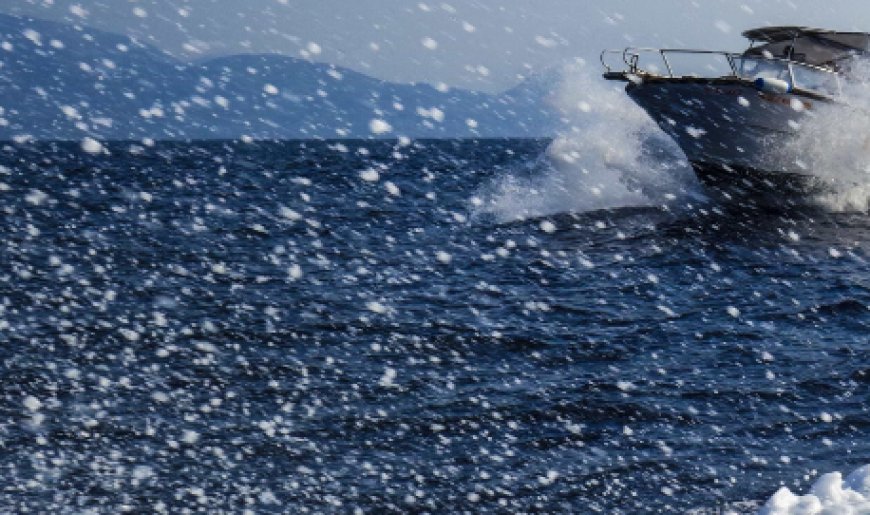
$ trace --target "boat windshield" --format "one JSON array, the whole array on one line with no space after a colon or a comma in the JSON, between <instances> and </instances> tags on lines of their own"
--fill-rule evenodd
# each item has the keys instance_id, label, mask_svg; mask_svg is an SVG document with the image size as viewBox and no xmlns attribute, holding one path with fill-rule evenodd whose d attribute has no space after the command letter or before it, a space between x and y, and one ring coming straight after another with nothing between
<instances>
[{"instance_id":1,"label":"boat windshield","mask_svg":"<svg viewBox=\"0 0 870 515\"><path fill-rule=\"evenodd\" d=\"M830 95L836 95L839 91L838 76L831 70L827 70L797 62L789 62L782 60L771 59L763 56L757 57L744 55L733 59L738 76L754 81L759 78L771 78L783 80L792 83L793 87L814 91Z\"/></svg>"}]
</instances>

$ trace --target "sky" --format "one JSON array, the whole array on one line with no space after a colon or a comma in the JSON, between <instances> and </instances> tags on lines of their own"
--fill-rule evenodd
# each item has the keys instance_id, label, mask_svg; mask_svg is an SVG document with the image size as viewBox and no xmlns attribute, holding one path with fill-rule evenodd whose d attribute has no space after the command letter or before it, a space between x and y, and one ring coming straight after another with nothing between
<instances>
[{"instance_id":1,"label":"sky","mask_svg":"<svg viewBox=\"0 0 870 515\"><path fill-rule=\"evenodd\" d=\"M804 25L845 30L870 31L870 6L863 0L573 0L98 0L2 0L0 13L29 16L81 25L136 37L185 61L196 61L220 55L243 53L278 53L346 67L383 79L398 82L424 82L492 92L508 89L529 75L579 59L596 66L600 50L628 45L743 50L745 43L739 34L745 29L768 25Z\"/></svg>"}]
</instances>

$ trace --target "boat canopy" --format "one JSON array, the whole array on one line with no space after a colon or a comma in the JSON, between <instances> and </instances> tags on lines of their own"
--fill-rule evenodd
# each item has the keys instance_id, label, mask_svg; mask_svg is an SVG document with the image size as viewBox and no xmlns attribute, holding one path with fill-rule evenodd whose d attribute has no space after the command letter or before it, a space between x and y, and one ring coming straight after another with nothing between
<instances>
[{"instance_id":1,"label":"boat canopy","mask_svg":"<svg viewBox=\"0 0 870 515\"><path fill-rule=\"evenodd\" d=\"M750 47L743 55L747 56L772 56L838 70L842 68L845 60L870 52L870 33L856 32L843 32L795 26L782 26L780 27L765 27L746 31L742 34L754 43L759 42L764 44Z\"/></svg>"}]
</instances>

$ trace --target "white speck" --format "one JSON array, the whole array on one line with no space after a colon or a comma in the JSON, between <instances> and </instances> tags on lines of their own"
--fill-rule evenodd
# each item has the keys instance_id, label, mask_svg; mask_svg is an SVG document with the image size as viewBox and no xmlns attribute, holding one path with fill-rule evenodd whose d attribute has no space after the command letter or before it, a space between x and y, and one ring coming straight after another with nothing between
<instances>
[{"instance_id":1,"label":"white speck","mask_svg":"<svg viewBox=\"0 0 870 515\"><path fill-rule=\"evenodd\" d=\"M87 17L89 13L79 4L75 4L69 7L69 11L74 15L78 17L83 18Z\"/></svg>"},{"instance_id":2,"label":"white speck","mask_svg":"<svg viewBox=\"0 0 870 515\"><path fill-rule=\"evenodd\" d=\"M466 21L463 21L462 26L464 31L471 33L475 32L476 28L474 25Z\"/></svg>"},{"instance_id":3,"label":"white speck","mask_svg":"<svg viewBox=\"0 0 870 515\"><path fill-rule=\"evenodd\" d=\"M143 465L139 465L134 468L132 474L133 478L140 481L149 477L153 476L153 470L151 467Z\"/></svg>"},{"instance_id":4,"label":"white speck","mask_svg":"<svg viewBox=\"0 0 870 515\"><path fill-rule=\"evenodd\" d=\"M185 443L190 445L195 444L199 440L200 436L196 431L190 430L184 430L181 439L181 441Z\"/></svg>"},{"instance_id":5,"label":"white speck","mask_svg":"<svg viewBox=\"0 0 870 515\"><path fill-rule=\"evenodd\" d=\"M32 29L27 29L23 31L23 35L34 44L38 46L42 46L41 36L40 33Z\"/></svg>"},{"instance_id":6,"label":"white speck","mask_svg":"<svg viewBox=\"0 0 870 515\"><path fill-rule=\"evenodd\" d=\"M664 313L669 317L676 317L676 313L670 308L666 306L662 305L658 305L657 308L658 309Z\"/></svg>"},{"instance_id":7,"label":"white speck","mask_svg":"<svg viewBox=\"0 0 870 515\"><path fill-rule=\"evenodd\" d=\"M618 381L616 385L619 390L626 392L631 390L635 388L634 384L628 381Z\"/></svg>"},{"instance_id":8,"label":"white speck","mask_svg":"<svg viewBox=\"0 0 870 515\"><path fill-rule=\"evenodd\" d=\"M38 411L42 406L42 402L37 398L33 396L28 396L24 399L23 403L26 409L30 411Z\"/></svg>"},{"instance_id":9,"label":"white speck","mask_svg":"<svg viewBox=\"0 0 870 515\"><path fill-rule=\"evenodd\" d=\"M706 130L699 128L688 126L687 128L686 126L686 131L690 136L694 138L698 138L706 134Z\"/></svg>"},{"instance_id":10,"label":"white speck","mask_svg":"<svg viewBox=\"0 0 870 515\"><path fill-rule=\"evenodd\" d=\"M262 504L268 505L273 504L273 505L280 504L280 502L271 490L266 490L261 492L258 496L258 501Z\"/></svg>"},{"instance_id":11,"label":"white speck","mask_svg":"<svg viewBox=\"0 0 870 515\"><path fill-rule=\"evenodd\" d=\"M135 7L133 10L133 14L138 17L143 18L148 16L148 14L146 10L140 7Z\"/></svg>"},{"instance_id":12,"label":"white speck","mask_svg":"<svg viewBox=\"0 0 870 515\"><path fill-rule=\"evenodd\" d=\"M219 95L214 97L214 102L221 107L225 109L229 107L229 100L226 98L222 96Z\"/></svg>"},{"instance_id":13,"label":"white speck","mask_svg":"<svg viewBox=\"0 0 870 515\"><path fill-rule=\"evenodd\" d=\"M104 148L102 144L98 141L90 137L85 137L81 142L81 146L82 150L88 153L93 154L98 154L103 152Z\"/></svg>"},{"instance_id":14,"label":"white speck","mask_svg":"<svg viewBox=\"0 0 870 515\"><path fill-rule=\"evenodd\" d=\"M551 221L547 220L540 222L540 229L546 233L554 233L557 229L555 225Z\"/></svg>"},{"instance_id":15,"label":"white speck","mask_svg":"<svg viewBox=\"0 0 870 515\"><path fill-rule=\"evenodd\" d=\"M558 42L553 39L538 35L535 38L535 42L539 45L546 48L553 48L557 46Z\"/></svg>"},{"instance_id":16,"label":"white speck","mask_svg":"<svg viewBox=\"0 0 870 515\"><path fill-rule=\"evenodd\" d=\"M279 91L277 87L271 84L265 84L263 88L264 92L270 95L276 95L280 92Z\"/></svg>"},{"instance_id":17,"label":"white speck","mask_svg":"<svg viewBox=\"0 0 870 515\"><path fill-rule=\"evenodd\" d=\"M481 498L479 494L475 492L471 492L467 494L467 497L468 501L475 503L480 501L480 497Z\"/></svg>"},{"instance_id":18,"label":"white speck","mask_svg":"<svg viewBox=\"0 0 870 515\"><path fill-rule=\"evenodd\" d=\"M820 414L820 418L823 422L830 423L833 421L833 416L827 412L823 412Z\"/></svg>"},{"instance_id":19,"label":"white speck","mask_svg":"<svg viewBox=\"0 0 870 515\"><path fill-rule=\"evenodd\" d=\"M168 325L168 320L164 314L159 312L155 312L152 316L153 316L153 323L160 327L164 327Z\"/></svg>"},{"instance_id":20,"label":"white speck","mask_svg":"<svg viewBox=\"0 0 870 515\"><path fill-rule=\"evenodd\" d=\"M322 49L320 45L314 42L308 42L307 46L306 47L307 51L312 55L318 55L322 53Z\"/></svg>"},{"instance_id":21,"label":"white speck","mask_svg":"<svg viewBox=\"0 0 870 515\"><path fill-rule=\"evenodd\" d=\"M722 32L726 34L730 33L731 32L731 28L730 24L729 24L723 20L717 20L714 24L715 27Z\"/></svg>"},{"instance_id":22,"label":"white speck","mask_svg":"<svg viewBox=\"0 0 870 515\"><path fill-rule=\"evenodd\" d=\"M558 472L553 470L549 470L545 476L538 477L538 480L541 485L549 485L553 483L559 476Z\"/></svg>"},{"instance_id":23,"label":"white speck","mask_svg":"<svg viewBox=\"0 0 870 515\"><path fill-rule=\"evenodd\" d=\"M390 195L394 196L398 196L402 195L400 190L393 182L387 181L384 185Z\"/></svg>"},{"instance_id":24,"label":"white speck","mask_svg":"<svg viewBox=\"0 0 870 515\"><path fill-rule=\"evenodd\" d=\"M378 171L372 168L370 168L360 172L359 175L362 180L369 182L375 182L379 180L379 175Z\"/></svg>"},{"instance_id":25,"label":"white speck","mask_svg":"<svg viewBox=\"0 0 870 515\"><path fill-rule=\"evenodd\" d=\"M842 253L838 250L832 247L828 249L828 251L829 255L834 258L838 258L842 257Z\"/></svg>"},{"instance_id":26,"label":"white speck","mask_svg":"<svg viewBox=\"0 0 870 515\"><path fill-rule=\"evenodd\" d=\"M444 251L438 251L436 254L436 258L440 263L445 264L449 264L452 260L452 256L448 253Z\"/></svg>"},{"instance_id":27,"label":"white speck","mask_svg":"<svg viewBox=\"0 0 870 515\"><path fill-rule=\"evenodd\" d=\"M40 190L33 189L25 196L25 200L29 203L37 206L43 204L49 197L46 193Z\"/></svg>"},{"instance_id":28,"label":"white speck","mask_svg":"<svg viewBox=\"0 0 870 515\"><path fill-rule=\"evenodd\" d=\"M296 211L285 206L281 206L279 210L280 216L288 220L297 220L301 218L301 214Z\"/></svg>"},{"instance_id":29,"label":"white speck","mask_svg":"<svg viewBox=\"0 0 870 515\"><path fill-rule=\"evenodd\" d=\"M444 120L445 116L444 112L440 109L436 107L433 107L429 109L418 107L416 111L419 116L426 118L430 118L438 122L442 122Z\"/></svg>"},{"instance_id":30,"label":"white speck","mask_svg":"<svg viewBox=\"0 0 870 515\"><path fill-rule=\"evenodd\" d=\"M728 306L726 309L727 313L731 316L735 318L739 317L741 313L739 309L733 306Z\"/></svg>"},{"instance_id":31,"label":"white speck","mask_svg":"<svg viewBox=\"0 0 870 515\"><path fill-rule=\"evenodd\" d=\"M793 110L797 112L801 112L805 110L805 106L804 102L796 98L792 98L790 101L790 106Z\"/></svg>"},{"instance_id":32,"label":"white speck","mask_svg":"<svg viewBox=\"0 0 870 515\"><path fill-rule=\"evenodd\" d=\"M466 124L470 129L474 129L478 128L479 124L475 119L469 118L470 119L466 119Z\"/></svg>"},{"instance_id":33,"label":"white speck","mask_svg":"<svg viewBox=\"0 0 870 515\"><path fill-rule=\"evenodd\" d=\"M740 96L739 98L738 96L738 103L743 107L749 107L750 105L750 101L744 97Z\"/></svg>"},{"instance_id":34,"label":"white speck","mask_svg":"<svg viewBox=\"0 0 870 515\"><path fill-rule=\"evenodd\" d=\"M369 130L374 134L383 134L392 131L392 127L389 123L382 119L372 119L369 124Z\"/></svg>"},{"instance_id":35,"label":"white speck","mask_svg":"<svg viewBox=\"0 0 870 515\"><path fill-rule=\"evenodd\" d=\"M434 50L438 48L438 42L433 39L429 37L428 37L421 39L421 44L426 48L430 50Z\"/></svg>"},{"instance_id":36,"label":"white speck","mask_svg":"<svg viewBox=\"0 0 870 515\"><path fill-rule=\"evenodd\" d=\"M385 306L379 302L375 301L371 301L366 304L366 307L368 310L378 314L386 314L387 310L386 306Z\"/></svg>"},{"instance_id":37,"label":"white speck","mask_svg":"<svg viewBox=\"0 0 870 515\"><path fill-rule=\"evenodd\" d=\"M379 381L379 385L383 387L389 387L394 386L394 381L397 376L397 372L394 368L387 367Z\"/></svg>"},{"instance_id":38,"label":"white speck","mask_svg":"<svg viewBox=\"0 0 870 515\"><path fill-rule=\"evenodd\" d=\"M131 341L137 341L140 337L139 333L133 330L126 328L122 328L118 330L126 340Z\"/></svg>"},{"instance_id":39,"label":"white speck","mask_svg":"<svg viewBox=\"0 0 870 515\"><path fill-rule=\"evenodd\" d=\"M291 279L296 280L302 277L303 273L301 267L297 264L292 264L288 269L288 275Z\"/></svg>"}]
</instances>

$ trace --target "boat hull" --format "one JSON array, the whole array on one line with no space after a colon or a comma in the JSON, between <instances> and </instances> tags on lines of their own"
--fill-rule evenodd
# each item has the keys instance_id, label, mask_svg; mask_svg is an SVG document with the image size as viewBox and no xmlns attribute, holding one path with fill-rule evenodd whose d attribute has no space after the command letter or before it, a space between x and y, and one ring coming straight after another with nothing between
<instances>
[{"instance_id":1,"label":"boat hull","mask_svg":"<svg viewBox=\"0 0 870 515\"><path fill-rule=\"evenodd\" d=\"M701 181L707 186L737 194L764 192L787 195L803 195L823 190L825 185L801 168L801 156L795 152L795 138L804 118L826 100L822 97L800 94L773 94L759 92L750 82L740 79L722 79L660 78L630 82L626 89L628 94L682 149Z\"/></svg>"}]
</instances>

